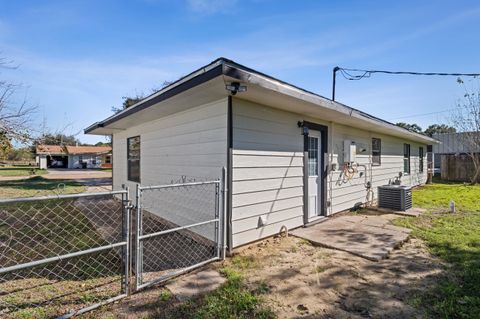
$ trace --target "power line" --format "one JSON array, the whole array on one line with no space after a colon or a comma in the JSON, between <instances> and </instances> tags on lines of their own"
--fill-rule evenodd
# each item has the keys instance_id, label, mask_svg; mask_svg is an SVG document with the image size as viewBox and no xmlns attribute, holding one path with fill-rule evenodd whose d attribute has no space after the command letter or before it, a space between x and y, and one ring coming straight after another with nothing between
<instances>
[{"instance_id":1,"label":"power line","mask_svg":"<svg viewBox=\"0 0 480 319\"><path fill-rule=\"evenodd\" d=\"M349 80L359 80L366 77L370 77L372 74L379 73L395 75L409 75L432 76L456 76L475 77L479 77L480 73L455 73L433 72L423 72L401 71L374 70L353 69L343 68L339 67L338 69L345 78ZM359 72L363 73L359 75L353 75L348 72Z\"/></svg>"},{"instance_id":2,"label":"power line","mask_svg":"<svg viewBox=\"0 0 480 319\"><path fill-rule=\"evenodd\" d=\"M342 68L337 66L333 68L333 77L332 98L333 102L335 100L336 82L336 73L339 72L345 79L350 80L360 80L364 78L370 78L374 74L380 73L384 74L395 75L402 75L425 76L454 76L461 77L459 76L468 77L480 77L480 73L456 73L434 72L424 72L402 71L373 70L356 69ZM349 72L360 72L360 74L353 74Z\"/></svg>"},{"instance_id":3,"label":"power line","mask_svg":"<svg viewBox=\"0 0 480 319\"><path fill-rule=\"evenodd\" d=\"M456 110L457 109L445 109L445 110L433 112L417 114L405 116L397 117L389 119L390 121L395 120L404 119L406 118L419 117L423 116L432 115L444 113Z\"/></svg>"}]
</instances>

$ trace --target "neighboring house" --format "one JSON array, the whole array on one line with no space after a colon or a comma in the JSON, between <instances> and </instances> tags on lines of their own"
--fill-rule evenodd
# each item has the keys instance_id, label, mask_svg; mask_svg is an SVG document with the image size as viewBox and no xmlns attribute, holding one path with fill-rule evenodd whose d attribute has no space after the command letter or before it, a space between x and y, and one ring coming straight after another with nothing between
<instances>
[{"instance_id":1,"label":"neighboring house","mask_svg":"<svg viewBox=\"0 0 480 319\"><path fill-rule=\"evenodd\" d=\"M112 168L112 148L109 146L70 146L48 145L38 145L36 148L36 162L40 169L53 168Z\"/></svg>"},{"instance_id":2,"label":"neighboring house","mask_svg":"<svg viewBox=\"0 0 480 319\"><path fill-rule=\"evenodd\" d=\"M480 148L472 150L466 134L473 134L471 133L444 133L442 134L434 134L432 137L441 142L440 144L433 145L434 161L435 169L438 174L439 171L443 180L470 182L475 170L473 162L468 154L473 152L476 153L480 153Z\"/></svg>"},{"instance_id":3,"label":"neighboring house","mask_svg":"<svg viewBox=\"0 0 480 319\"><path fill-rule=\"evenodd\" d=\"M412 132L360 111L289 84L226 59L220 58L182 78L125 110L87 128L86 134L113 135L113 188L120 189L122 184L129 186L133 197L136 184L148 185L167 184L183 179L207 180L220 178L223 166L227 168L227 233L229 249L278 233L284 226L290 229L305 225L371 200L376 193L377 186L387 184L399 178L404 185L421 185L427 178L426 145L436 143L434 139Z\"/></svg>"},{"instance_id":4,"label":"neighboring house","mask_svg":"<svg viewBox=\"0 0 480 319\"><path fill-rule=\"evenodd\" d=\"M59 166L60 167L66 167L68 164L68 157L65 150L62 146L56 145L36 145L35 157L37 166L41 169L46 169L46 168Z\"/></svg>"}]
</instances>

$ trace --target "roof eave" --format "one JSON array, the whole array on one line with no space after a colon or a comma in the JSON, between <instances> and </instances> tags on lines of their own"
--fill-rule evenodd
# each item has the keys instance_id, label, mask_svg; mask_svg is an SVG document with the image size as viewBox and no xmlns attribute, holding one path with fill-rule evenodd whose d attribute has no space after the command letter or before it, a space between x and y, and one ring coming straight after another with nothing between
<instances>
[{"instance_id":1,"label":"roof eave","mask_svg":"<svg viewBox=\"0 0 480 319\"><path fill-rule=\"evenodd\" d=\"M203 83L223 74L223 67L224 59L220 58L206 66L202 67L151 95L143 99L135 104L124 110L111 116L104 120L93 124L85 129L83 133L87 134L91 133L96 129L104 127L123 118L147 108L158 103L183 92L191 88Z\"/></svg>"},{"instance_id":2,"label":"roof eave","mask_svg":"<svg viewBox=\"0 0 480 319\"><path fill-rule=\"evenodd\" d=\"M413 140L420 141L427 143L437 144L439 141L424 135L409 131L394 124L351 107L332 100L320 95L298 87L247 67L225 58L218 58L209 64L196 70L157 92L149 96L130 107L99 122L93 124L84 130L85 134L95 134L95 130L105 127L119 120L149 107L214 78L218 76L227 76L241 81L258 85L270 90L289 95L295 98L309 101L329 109L353 116L361 120L383 126L383 127L394 130L398 133L409 137Z\"/></svg>"}]
</instances>

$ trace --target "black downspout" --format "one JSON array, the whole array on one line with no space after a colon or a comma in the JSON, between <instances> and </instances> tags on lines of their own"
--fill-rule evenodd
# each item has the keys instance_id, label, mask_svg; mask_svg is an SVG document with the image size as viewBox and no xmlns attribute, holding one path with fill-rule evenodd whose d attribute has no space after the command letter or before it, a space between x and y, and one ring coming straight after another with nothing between
<instances>
[{"instance_id":1,"label":"black downspout","mask_svg":"<svg viewBox=\"0 0 480 319\"><path fill-rule=\"evenodd\" d=\"M232 97L233 96L229 95L227 105L227 215L227 237L228 255L231 255L233 249L232 224L232 176L233 170L232 166L232 162L233 153L232 155L233 145L233 126L232 103Z\"/></svg>"}]
</instances>

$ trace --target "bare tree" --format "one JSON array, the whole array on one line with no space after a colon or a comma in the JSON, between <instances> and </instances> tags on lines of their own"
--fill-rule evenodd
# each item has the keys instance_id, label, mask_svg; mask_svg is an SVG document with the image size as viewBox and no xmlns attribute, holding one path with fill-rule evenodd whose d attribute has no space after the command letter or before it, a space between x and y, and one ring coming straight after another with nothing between
<instances>
[{"instance_id":1,"label":"bare tree","mask_svg":"<svg viewBox=\"0 0 480 319\"><path fill-rule=\"evenodd\" d=\"M9 143L13 140L20 142L25 142L29 141L32 131L31 132L32 115L36 112L36 107L28 105L24 96L19 102L18 99L19 91L23 86L20 84L15 84L8 81L0 79L0 131L2 138L1 143ZM16 69L17 67L13 65L11 61L8 61L4 58L0 58L0 69Z\"/></svg>"},{"instance_id":2,"label":"bare tree","mask_svg":"<svg viewBox=\"0 0 480 319\"><path fill-rule=\"evenodd\" d=\"M452 115L452 123L460 133L465 151L472 160L474 167L474 171L470 179L472 184L475 184L480 181L480 87L473 90L469 90L461 79L457 79L458 83L462 85L465 89L464 98L457 103L457 107L455 111Z\"/></svg>"}]
</instances>

